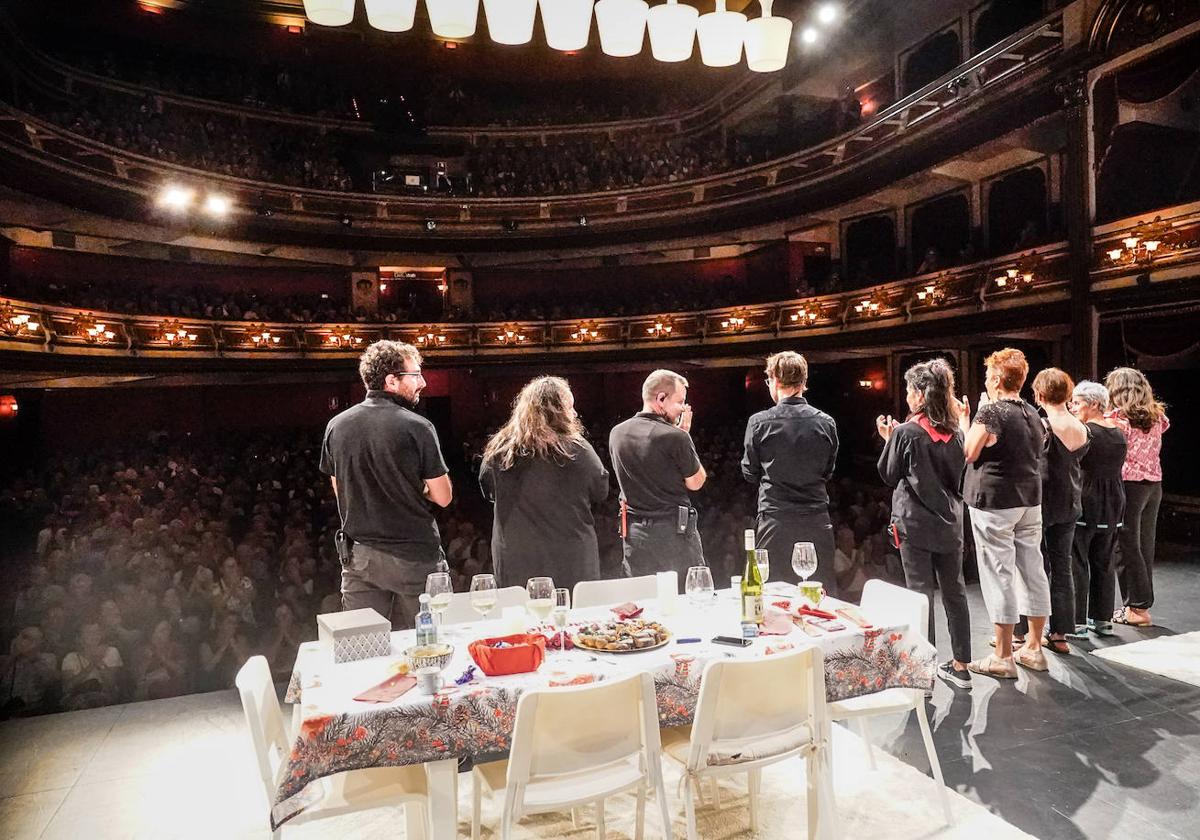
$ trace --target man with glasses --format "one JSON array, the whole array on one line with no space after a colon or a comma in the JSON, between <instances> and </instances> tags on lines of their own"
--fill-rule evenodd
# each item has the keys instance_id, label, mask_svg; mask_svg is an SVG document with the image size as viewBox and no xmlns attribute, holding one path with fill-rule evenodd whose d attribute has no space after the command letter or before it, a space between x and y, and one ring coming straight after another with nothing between
<instances>
[{"instance_id":1,"label":"man with glasses","mask_svg":"<svg viewBox=\"0 0 1200 840\"><path fill-rule=\"evenodd\" d=\"M810 405L803 395L807 386L808 366L804 356L789 350L768 356L765 373L768 389L775 406L750 416L746 429L742 470L745 480L758 484L757 547L768 549L772 581L792 578L791 557L794 542L812 542L815 547L826 591L836 596L837 586L833 566L835 548L826 483L832 475L838 451L837 428L833 418Z\"/></svg>"},{"instance_id":2,"label":"man with glasses","mask_svg":"<svg viewBox=\"0 0 1200 840\"><path fill-rule=\"evenodd\" d=\"M360 357L359 373L367 390L365 400L333 417L326 426L319 468L331 477L342 523L337 547L342 566L343 609L372 608L391 620L393 628L411 627L428 574L445 568L445 558L430 502L445 508L453 498L451 483L433 424L414 411L425 384L419 351L410 344L385 340L372 343Z\"/></svg>"}]
</instances>

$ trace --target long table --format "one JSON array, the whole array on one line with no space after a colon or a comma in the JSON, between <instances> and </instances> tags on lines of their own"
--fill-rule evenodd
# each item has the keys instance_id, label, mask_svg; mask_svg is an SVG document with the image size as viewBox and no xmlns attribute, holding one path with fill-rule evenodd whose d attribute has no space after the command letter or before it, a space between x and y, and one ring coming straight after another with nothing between
<instances>
[{"instance_id":1,"label":"long table","mask_svg":"<svg viewBox=\"0 0 1200 840\"><path fill-rule=\"evenodd\" d=\"M550 651L539 672L490 678L477 671L474 680L459 686L454 683L472 663L466 646L471 640L510 633L500 619L451 627L455 656L443 673L445 686L432 696L413 689L387 705L356 702L353 697L387 678L404 650L415 643L413 630L392 633L392 656L336 665L318 642L301 644L285 700L297 704L295 742L281 775L271 814L272 828L279 826L321 797L319 779L339 772L383 766L425 764L429 785L433 840L454 838L457 826L457 776L459 759L490 760L506 755L514 725L517 701L523 691L584 673L601 680L643 670L653 673L661 727L691 724L705 662L717 657L754 658L799 645L816 644L823 651L827 700L836 701L892 688L930 689L934 679L937 653L918 629L883 616L864 615L874 625L865 629L847 621L844 629L812 636L795 627L788 635L761 636L745 649L713 645L707 641L713 634L737 634L737 597L724 590L712 610L696 611L683 599L665 616L654 601L644 601L645 617L662 622L675 636L661 649L624 654ZM572 622L612 618L606 607L572 612ZM679 645L676 639L701 636L705 642ZM768 604L787 599L771 594Z\"/></svg>"}]
</instances>

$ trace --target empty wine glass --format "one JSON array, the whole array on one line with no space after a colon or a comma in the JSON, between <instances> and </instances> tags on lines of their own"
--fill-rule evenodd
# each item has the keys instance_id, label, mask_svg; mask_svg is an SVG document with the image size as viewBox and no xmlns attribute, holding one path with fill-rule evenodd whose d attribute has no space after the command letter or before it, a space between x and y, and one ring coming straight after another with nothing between
<instances>
[{"instance_id":1,"label":"empty wine glass","mask_svg":"<svg viewBox=\"0 0 1200 840\"><path fill-rule=\"evenodd\" d=\"M571 604L571 592L565 588L554 588L551 618L552 624L556 628L560 651L565 651L564 631L568 623Z\"/></svg>"},{"instance_id":2,"label":"empty wine glass","mask_svg":"<svg viewBox=\"0 0 1200 840\"><path fill-rule=\"evenodd\" d=\"M527 580L527 610L541 623L545 623L549 617L554 603L554 584L551 577L533 577Z\"/></svg>"},{"instance_id":3,"label":"empty wine glass","mask_svg":"<svg viewBox=\"0 0 1200 840\"><path fill-rule=\"evenodd\" d=\"M497 584L493 574L475 574L472 579L470 586L470 602L473 609L484 619L493 611L497 603Z\"/></svg>"},{"instance_id":4,"label":"empty wine glass","mask_svg":"<svg viewBox=\"0 0 1200 840\"><path fill-rule=\"evenodd\" d=\"M756 549L755 554L756 564L760 573L762 582L765 586L769 578L770 574L769 554L767 549Z\"/></svg>"},{"instance_id":5,"label":"empty wine glass","mask_svg":"<svg viewBox=\"0 0 1200 840\"><path fill-rule=\"evenodd\" d=\"M453 595L453 585L451 575L445 572L434 572L427 576L425 591L430 597L430 609L434 615L440 631L444 612L449 608Z\"/></svg>"}]
</instances>

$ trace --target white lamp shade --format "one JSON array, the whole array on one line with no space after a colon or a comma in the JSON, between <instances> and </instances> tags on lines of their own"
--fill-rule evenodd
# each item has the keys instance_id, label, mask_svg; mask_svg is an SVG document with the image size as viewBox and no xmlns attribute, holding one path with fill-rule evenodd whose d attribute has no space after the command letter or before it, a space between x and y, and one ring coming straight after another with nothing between
<instances>
[{"instance_id":1,"label":"white lamp shade","mask_svg":"<svg viewBox=\"0 0 1200 840\"><path fill-rule=\"evenodd\" d=\"M655 59L665 62L676 62L688 60L692 53L699 12L695 7L678 3L678 0L669 0L666 4L659 5L650 9L647 16L647 21L652 53Z\"/></svg>"},{"instance_id":2,"label":"white lamp shade","mask_svg":"<svg viewBox=\"0 0 1200 840\"><path fill-rule=\"evenodd\" d=\"M603 52L610 56L621 57L633 56L639 54L643 44L649 7L645 0L598 0L595 6L595 15Z\"/></svg>"},{"instance_id":3,"label":"white lamp shade","mask_svg":"<svg viewBox=\"0 0 1200 840\"><path fill-rule=\"evenodd\" d=\"M417 0L365 0L365 4L368 21L373 28L388 32L402 32L410 30L414 24Z\"/></svg>"},{"instance_id":4,"label":"white lamp shade","mask_svg":"<svg viewBox=\"0 0 1200 840\"><path fill-rule=\"evenodd\" d=\"M355 0L304 0L303 4L307 18L314 23L323 26L342 26L350 23L353 18L355 5Z\"/></svg>"},{"instance_id":5,"label":"white lamp shade","mask_svg":"<svg viewBox=\"0 0 1200 840\"><path fill-rule=\"evenodd\" d=\"M489 32L492 40L497 43L507 45L522 45L530 42L532 38L537 8L537 0L484 0L484 7Z\"/></svg>"},{"instance_id":6,"label":"white lamp shade","mask_svg":"<svg viewBox=\"0 0 1200 840\"><path fill-rule=\"evenodd\" d=\"M745 51L749 70L757 72L773 72L781 69L785 66L791 44L792 20L783 17L765 16L747 21L745 32Z\"/></svg>"},{"instance_id":7,"label":"white lamp shade","mask_svg":"<svg viewBox=\"0 0 1200 840\"><path fill-rule=\"evenodd\" d=\"M697 23L697 35L700 47L701 57L705 66L716 67L732 66L741 60L747 20L745 14L726 11L724 0L717 0L715 11L700 16Z\"/></svg>"},{"instance_id":8,"label":"white lamp shade","mask_svg":"<svg viewBox=\"0 0 1200 840\"><path fill-rule=\"evenodd\" d=\"M587 45L590 33L593 0L539 0L543 25L546 35L547 43L551 48L562 51L575 51L583 49Z\"/></svg>"},{"instance_id":9,"label":"white lamp shade","mask_svg":"<svg viewBox=\"0 0 1200 840\"><path fill-rule=\"evenodd\" d=\"M426 0L432 30L435 35L445 38L466 38L475 34L477 24L479 0Z\"/></svg>"}]
</instances>

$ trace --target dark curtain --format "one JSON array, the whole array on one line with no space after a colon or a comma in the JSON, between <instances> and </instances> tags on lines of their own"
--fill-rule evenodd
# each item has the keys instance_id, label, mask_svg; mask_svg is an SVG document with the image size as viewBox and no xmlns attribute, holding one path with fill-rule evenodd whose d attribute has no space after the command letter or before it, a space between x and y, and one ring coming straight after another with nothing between
<instances>
[{"instance_id":1,"label":"dark curtain","mask_svg":"<svg viewBox=\"0 0 1200 840\"><path fill-rule=\"evenodd\" d=\"M933 37L918 48L905 59L903 78L903 95L907 96L947 73L961 62L961 46L958 34L952 31L947 31Z\"/></svg>"},{"instance_id":2,"label":"dark curtain","mask_svg":"<svg viewBox=\"0 0 1200 840\"><path fill-rule=\"evenodd\" d=\"M846 225L844 259L849 288L855 288L874 284L895 277L896 233L893 219L887 215L877 215L856 220Z\"/></svg>"},{"instance_id":3,"label":"dark curtain","mask_svg":"<svg viewBox=\"0 0 1200 840\"><path fill-rule=\"evenodd\" d=\"M1116 75L1117 92L1121 100L1142 104L1156 101L1167 96L1177 89L1200 69L1200 38L1192 37L1121 72Z\"/></svg>"},{"instance_id":4,"label":"dark curtain","mask_svg":"<svg viewBox=\"0 0 1200 840\"><path fill-rule=\"evenodd\" d=\"M988 6L977 19L972 38L972 54L977 54L1015 33L1039 19L1043 12L1043 0L997 0Z\"/></svg>"},{"instance_id":5,"label":"dark curtain","mask_svg":"<svg viewBox=\"0 0 1200 840\"><path fill-rule=\"evenodd\" d=\"M912 214L910 226L910 261L914 271L918 270L930 248L937 253L936 270L960 263L970 241L971 228L968 197L964 194L958 193L935 198L915 209Z\"/></svg>"},{"instance_id":6,"label":"dark curtain","mask_svg":"<svg viewBox=\"0 0 1200 840\"><path fill-rule=\"evenodd\" d=\"M1109 147L1105 150L1097 180L1097 222L1102 223L1200 199L1200 132L1136 122L1118 126L1112 133Z\"/></svg>"},{"instance_id":7,"label":"dark curtain","mask_svg":"<svg viewBox=\"0 0 1200 840\"><path fill-rule=\"evenodd\" d=\"M1047 203L1048 199L1044 173L1038 168L1032 167L1011 173L993 183L988 196L988 237L989 253L993 255L1005 254L1043 242L1046 234Z\"/></svg>"}]
</instances>

